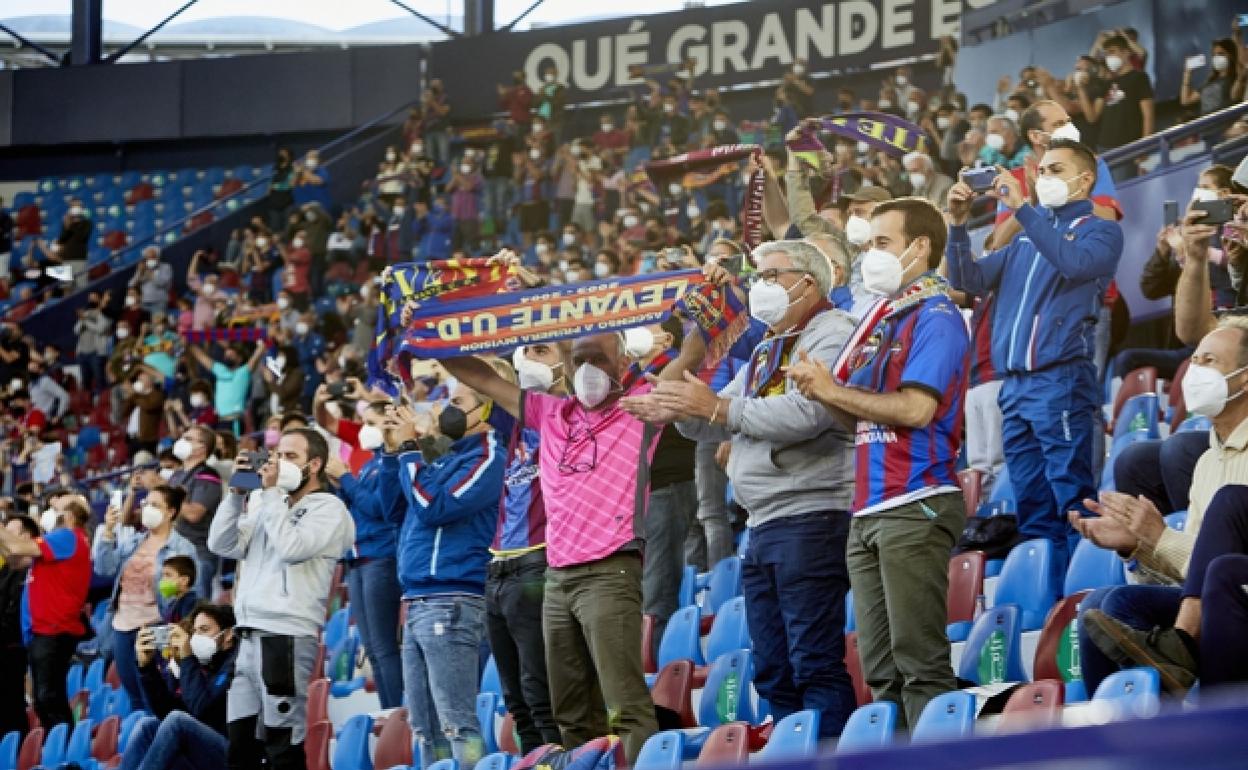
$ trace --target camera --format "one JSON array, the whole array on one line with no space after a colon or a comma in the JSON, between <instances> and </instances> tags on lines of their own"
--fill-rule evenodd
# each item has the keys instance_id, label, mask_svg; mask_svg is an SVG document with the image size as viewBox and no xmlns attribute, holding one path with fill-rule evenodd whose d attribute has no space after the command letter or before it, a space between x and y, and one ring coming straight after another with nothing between
<instances>
[{"instance_id":1,"label":"camera","mask_svg":"<svg viewBox=\"0 0 1248 770\"><path fill-rule=\"evenodd\" d=\"M165 623L165 625L151 626L154 644L159 649L163 649L169 645L172 626Z\"/></svg>"},{"instance_id":2,"label":"camera","mask_svg":"<svg viewBox=\"0 0 1248 770\"><path fill-rule=\"evenodd\" d=\"M1197 220L1197 223L1205 225L1222 225L1232 220L1234 212L1232 199L1221 199L1210 201L1198 201L1192 204L1192 209L1205 212L1205 216Z\"/></svg>"},{"instance_id":3,"label":"camera","mask_svg":"<svg viewBox=\"0 0 1248 770\"><path fill-rule=\"evenodd\" d=\"M261 488L261 481L258 470L269 460L269 452L264 448L247 453L247 462L250 467L246 469L236 469L229 481L229 487L244 492L249 492Z\"/></svg>"},{"instance_id":4,"label":"camera","mask_svg":"<svg viewBox=\"0 0 1248 770\"><path fill-rule=\"evenodd\" d=\"M329 384L327 388L328 393L332 398L339 399L343 398L347 393L347 383L344 381L337 381Z\"/></svg>"},{"instance_id":5,"label":"camera","mask_svg":"<svg viewBox=\"0 0 1248 770\"><path fill-rule=\"evenodd\" d=\"M985 192L991 189L993 182L996 178L998 173L995 168L987 167L963 170L960 175L961 179L969 185L974 192L979 193Z\"/></svg>"}]
</instances>

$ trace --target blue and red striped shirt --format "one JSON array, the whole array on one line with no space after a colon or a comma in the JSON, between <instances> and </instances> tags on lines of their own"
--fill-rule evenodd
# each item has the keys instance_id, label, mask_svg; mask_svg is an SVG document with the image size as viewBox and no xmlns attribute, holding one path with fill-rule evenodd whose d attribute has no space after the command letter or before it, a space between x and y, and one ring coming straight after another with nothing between
<instances>
[{"instance_id":1,"label":"blue and red striped shirt","mask_svg":"<svg viewBox=\"0 0 1248 770\"><path fill-rule=\"evenodd\" d=\"M996 297L995 292L990 292L982 297L975 298L974 307L970 321L972 350L971 355L969 388L1000 379L1000 375L994 366L992 360L992 337L993 315Z\"/></svg>"},{"instance_id":2,"label":"blue and red striped shirt","mask_svg":"<svg viewBox=\"0 0 1248 770\"><path fill-rule=\"evenodd\" d=\"M945 295L935 295L881 321L851 358L848 385L877 393L891 393L906 388L920 388L939 399L936 411L928 426L914 429L859 420L856 432L855 498L851 509L855 516L876 513L943 492L957 490L956 465L963 434L964 395L967 388L969 341L965 323L956 305Z\"/></svg>"}]
</instances>

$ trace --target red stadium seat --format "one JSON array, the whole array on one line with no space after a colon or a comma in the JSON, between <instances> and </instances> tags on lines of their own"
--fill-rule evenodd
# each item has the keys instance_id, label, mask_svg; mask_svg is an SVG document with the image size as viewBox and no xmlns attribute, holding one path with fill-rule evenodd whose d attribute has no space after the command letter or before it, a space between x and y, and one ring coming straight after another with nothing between
<instances>
[{"instance_id":1,"label":"red stadium seat","mask_svg":"<svg viewBox=\"0 0 1248 770\"><path fill-rule=\"evenodd\" d=\"M521 753L516 736L514 716L508 711L504 716L499 726L498 743L500 750L505 752L510 755L517 756Z\"/></svg>"},{"instance_id":2,"label":"red stadium seat","mask_svg":"<svg viewBox=\"0 0 1248 770\"><path fill-rule=\"evenodd\" d=\"M982 487L983 475L981 471L971 468L958 472L958 481L963 493L968 518L974 516L977 512L982 494Z\"/></svg>"},{"instance_id":3,"label":"red stadium seat","mask_svg":"<svg viewBox=\"0 0 1248 770\"><path fill-rule=\"evenodd\" d=\"M693 662L688 660L676 660L667 664L659 674L651 691L652 698L656 706L660 706L678 714L683 728L697 727L697 720L692 708L691 699L693 684Z\"/></svg>"},{"instance_id":4,"label":"red stadium seat","mask_svg":"<svg viewBox=\"0 0 1248 770\"><path fill-rule=\"evenodd\" d=\"M983 584L985 565L985 554L980 551L968 551L951 557L948 569L948 580L947 623L970 622L974 620L977 599L983 592Z\"/></svg>"},{"instance_id":5,"label":"red stadium seat","mask_svg":"<svg viewBox=\"0 0 1248 770\"><path fill-rule=\"evenodd\" d=\"M696 761L696 767L738 765L744 763L749 754L749 734L748 725L743 722L733 722L718 726L711 732Z\"/></svg>"},{"instance_id":6,"label":"red stadium seat","mask_svg":"<svg viewBox=\"0 0 1248 770\"><path fill-rule=\"evenodd\" d=\"M106 718L97 726L92 742L91 756L101 762L105 762L116 756L120 723L120 717L114 715Z\"/></svg>"},{"instance_id":7,"label":"red stadium seat","mask_svg":"<svg viewBox=\"0 0 1248 770\"><path fill-rule=\"evenodd\" d=\"M326 720L309 724L305 738L304 747L307 770L331 770L329 751L330 740L333 736L333 725Z\"/></svg>"},{"instance_id":8,"label":"red stadium seat","mask_svg":"<svg viewBox=\"0 0 1248 770\"><path fill-rule=\"evenodd\" d=\"M29 770L38 765L42 755L42 748L44 733L43 728L33 728L27 735L21 746L18 759L17 770Z\"/></svg>"},{"instance_id":9,"label":"red stadium seat","mask_svg":"<svg viewBox=\"0 0 1248 770\"><path fill-rule=\"evenodd\" d=\"M1005 705L999 727L1011 729L1040 727L1055 722L1059 717L1063 703L1063 684L1060 680L1045 679L1029 683L1014 691Z\"/></svg>"},{"instance_id":10,"label":"red stadium seat","mask_svg":"<svg viewBox=\"0 0 1248 770\"><path fill-rule=\"evenodd\" d=\"M1070 667L1063 667L1059 659L1059 653L1062 648L1062 640L1064 636L1073 632L1072 625L1076 618L1079 603L1091 592L1085 590L1070 595L1059 601L1050 611L1043 626L1036 650L1033 669L1033 679L1037 681L1046 679L1070 682L1074 676Z\"/></svg>"},{"instance_id":11,"label":"red stadium seat","mask_svg":"<svg viewBox=\"0 0 1248 770\"><path fill-rule=\"evenodd\" d=\"M873 702L873 696L869 687L865 681L864 677L856 632L847 632L845 636L845 642L846 654L845 663L852 680L856 697L856 705L860 706Z\"/></svg>"},{"instance_id":12,"label":"red stadium seat","mask_svg":"<svg viewBox=\"0 0 1248 770\"><path fill-rule=\"evenodd\" d=\"M413 761L412 736L406 707L400 707L392 712L381 727L374 750L374 767L383 769L398 766L410 766Z\"/></svg>"},{"instance_id":13,"label":"red stadium seat","mask_svg":"<svg viewBox=\"0 0 1248 770\"><path fill-rule=\"evenodd\" d=\"M1157 385L1157 370L1153 367L1141 367L1126 374L1123 378L1121 386L1116 395L1114 401L1111 420L1106 429L1112 434L1113 430L1113 425L1127 400L1134 396L1146 393L1155 393Z\"/></svg>"},{"instance_id":14,"label":"red stadium seat","mask_svg":"<svg viewBox=\"0 0 1248 770\"><path fill-rule=\"evenodd\" d=\"M312 725L318 722L328 720L328 699L330 682L328 678L320 677L310 682L307 689L307 725ZM314 667L313 671L319 673L323 667L323 661L320 667Z\"/></svg>"},{"instance_id":15,"label":"red stadium seat","mask_svg":"<svg viewBox=\"0 0 1248 770\"><path fill-rule=\"evenodd\" d=\"M657 619L654 615L643 614L641 627L643 672L647 674L654 674L657 669L657 662L655 652L654 635Z\"/></svg>"}]
</instances>

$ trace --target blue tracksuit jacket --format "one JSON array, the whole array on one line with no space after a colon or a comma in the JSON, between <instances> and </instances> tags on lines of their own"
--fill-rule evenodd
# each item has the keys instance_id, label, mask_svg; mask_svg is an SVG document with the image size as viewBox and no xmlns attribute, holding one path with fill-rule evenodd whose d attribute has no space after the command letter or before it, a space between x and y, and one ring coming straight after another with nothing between
<instances>
[{"instance_id":1,"label":"blue tracksuit jacket","mask_svg":"<svg viewBox=\"0 0 1248 770\"><path fill-rule=\"evenodd\" d=\"M340 478L341 496L355 523L357 533L353 557L374 559L395 557L398 528L394 522L401 521L406 507L401 493L393 494L383 494L383 487L387 482L387 476L383 468L383 455L379 451L361 468L358 476L348 473ZM394 507L393 511L388 510L387 506ZM394 485L392 477L388 482Z\"/></svg>"}]
</instances>

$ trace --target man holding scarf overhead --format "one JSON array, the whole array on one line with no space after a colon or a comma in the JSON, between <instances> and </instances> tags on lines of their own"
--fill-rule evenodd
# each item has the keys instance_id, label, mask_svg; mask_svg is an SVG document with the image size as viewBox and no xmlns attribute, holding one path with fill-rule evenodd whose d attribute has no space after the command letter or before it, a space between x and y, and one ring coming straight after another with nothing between
<instances>
[{"instance_id":1,"label":"man holding scarf overhead","mask_svg":"<svg viewBox=\"0 0 1248 770\"><path fill-rule=\"evenodd\" d=\"M702 364L704 350L700 333L687 335L676 363L666 368L652 395L625 399L624 407L648 422L675 422L681 433L699 441L732 441L728 470L737 501L747 510L751 541L742 563L744 593L756 669L755 685L777 720L804 708L821 711L820 737L837 737L856 704L851 681L844 664L844 600L848 587L845 559L852 481L852 437L819 405L799 393L784 368L800 354L829 366L850 336L854 320L826 300L831 289L846 283L843 265L830 262L813 244L793 240L767 243L754 251L758 277L749 291L750 314L769 328L744 367L727 387L717 393L688 371ZM723 285L731 278L720 266L705 267L708 280Z\"/></svg>"},{"instance_id":2,"label":"man holding scarf overhead","mask_svg":"<svg viewBox=\"0 0 1248 770\"><path fill-rule=\"evenodd\" d=\"M946 237L944 219L933 205L921 198L904 198L880 204L873 213L871 247L861 262L866 287L884 298L864 318L832 370L803 354L788 374L803 394L823 404L843 425L856 428L856 478L847 556L864 675L876 698L900 704L899 728L912 727L932 697L956 687L945 626L948 557L965 522L964 504L955 472L962 436L963 400L966 388L969 340L962 316L948 294L948 285L935 271L943 255Z\"/></svg>"}]
</instances>

